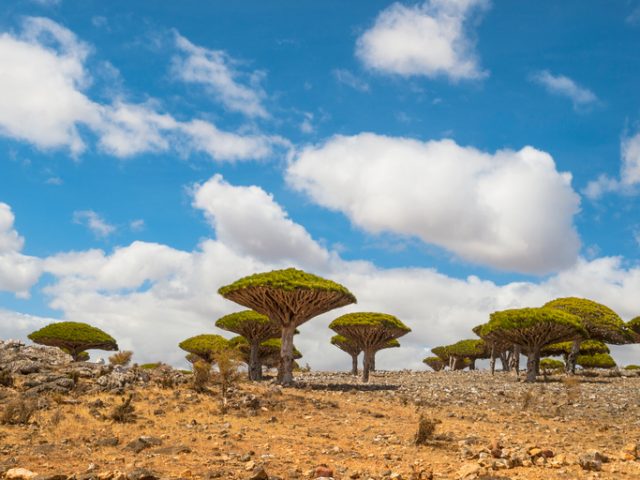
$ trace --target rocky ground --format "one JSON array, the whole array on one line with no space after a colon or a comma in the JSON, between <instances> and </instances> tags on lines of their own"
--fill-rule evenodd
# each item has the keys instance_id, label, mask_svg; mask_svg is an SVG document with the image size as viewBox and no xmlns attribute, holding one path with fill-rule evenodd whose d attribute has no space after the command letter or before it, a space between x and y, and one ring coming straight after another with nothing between
<instances>
[{"instance_id":1,"label":"rocky ground","mask_svg":"<svg viewBox=\"0 0 640 480\"><path fill-rule=\"evenodd\" d=\"M4 419L7 409L32 408L34 413L25 424L0 424L0 476L6 478L137 480L157 478L290 479L318 478L395 480L458 479L579 479L640 478L640 463L636 443L640 435L640 377L579 377L577 381L554 378L532 385L517 382L513 375L497 373L494 377L485 372L376 372L367 387L346 373L298 373L298 387L283 389L267 382L257 385L242 381L233 388L226 415L221 413L220 397L213 386L210 393L195 393L187 382L135 382L123 391L97 388L95 377L75 378L75 386L66 392L54 391L28 395L28 375L23 375L10 387L0 387L0 410ZM120 407L120 416L113 413L132 395L130 412ZM421 424L421 444L416 445L416 435Z\"/></svg>"}]
</instances>

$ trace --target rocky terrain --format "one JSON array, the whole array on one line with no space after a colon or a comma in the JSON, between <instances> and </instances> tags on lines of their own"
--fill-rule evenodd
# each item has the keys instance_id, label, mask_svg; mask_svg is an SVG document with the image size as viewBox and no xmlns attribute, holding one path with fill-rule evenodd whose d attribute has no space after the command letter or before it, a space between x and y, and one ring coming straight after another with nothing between
<instances>
[{"instance_id":1,"label":"rocky terrain","mask_svg":"<svg viewBox=\"0 0 640 480\"><path fill-rule=\"evenodd\" d=\"M637 443L640 435L640 376L607 374L569 378L553 377L533 385L517 382L513 374L477 372L374 372L367 386L345 373L298 373L298 387L283 389L267 381L259 384L240 381L231 388L227 413L222 414L219 394L214 384L206 394L192 391L189 376L170 370L149 373L140 369L71 363L62 353L0 342L0 363L13 380L0 388L0 477L8 479L102 479L135 480L159 478L284 479L312 479L316 478L398 480L455 479L579 479L640 478Z\"/></svg>"}]
</instances>

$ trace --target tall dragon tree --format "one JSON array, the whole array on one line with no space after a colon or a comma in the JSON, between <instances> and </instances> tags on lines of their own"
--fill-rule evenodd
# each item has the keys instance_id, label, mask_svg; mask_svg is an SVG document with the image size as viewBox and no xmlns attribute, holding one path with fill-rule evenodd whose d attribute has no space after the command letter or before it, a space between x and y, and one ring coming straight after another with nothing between
<instances>
[{"instance_id":1,"label":"tall dragon tree","mask_svg":"<svg viewBox=\"0 0 640 480\"><path fill-rule=\"evenodd\" d=\"M362 350L358 345L347 338L341 335L334 335L331 339L330 343L346 353L351 357L352 361L351 374L354 375L358 375L358 357Z\"/></svg>"},{"instance_id":2,"label":"tall dragon tree","mask_svg":"<svg viewBox=\"0 0 640 480\"><path fill-rule=\"evenodd\" d=\"M387 346L391 340L396 339L412 331L393 315L373 312L358 312L346 314L335 319L328 327L358 345L364 353L364 357L362 377L363 382L368 382L373 357L377 351Z\"/></svg>"},{"instance_id":3,"label":"tall dragon tree","mask_svg":"<svg viewBox=\"0 0 640 480\"><path fill-rule=\"evenodd\" d=\"M500 339L522 347L528 356L526 382L535 382L542 347L551 343L570 340L586 335L586 332L579 317L557 309L549 308L523 308L495 312L490 315L490 321L482 326L480 333L483 338L489 336Z\"/></svg>"},{"instance_id":4,"label":"tall dragon tree","mask_svg":"<svg viewBox=\"0 0 640 480\"><path fill-rule=\"evenodd\" d=\"M597 340L611 344L625 344L633 341L633 336L621 318L613 310L606 306L591 300L573 297L567 297L553 300L545 304L543 308L554 308L574 315L579 317L586 333L574 339L572 348L565 363L566 373L575 373L576 358L579 353L581 343L588 339Z\"/></svg>"},{"instance_id":5,"label":"tall dragon tree","mask_svg":"<svg viewBox=\"0 0 640 480\"><path fill-rule=\"evenodd\" d=\"M455 362L464 362L465 358L469 360L469 370L475 370L475 361L478 359L484 359L489 358L491 353L487 344L483 339L466 339L445 347L450 357L453 357Z\"/></svg>"},{"instance_id":6,"label":"tall dragon tree","mask_svg":"<svg viewBox=\"0 0 640 480\"><path fill-rule=\"evenodd\" d=\"M258 361L261 370L263 365L270 368L279 366L281 343L280 338L271 338L259 344L258 353ZM230 339L229 342L231 346L240 352L242 360L248 365L250 361L250 345L246 338L241 336L237 336ZM302 355L294 345L293 354L294 352L294 360L302 358Z\"/></svg>"},{"instance_id":7,"label":"tall dragon tree","mask_svg":"<svg viewBox=\"0 0 640 480\"><path fill-rule=\"evenodd\" d=\"M356 302L355 296L345 287L335 282L295 269L289 269L260 273L244 277L229 285L221 287L218 292L224 297L267 316L281 328L281 366L278 377L279 382L285 386L293 384L293 336L297 327L314 317L331 310Z\"/></svg>"},{"instance_id":8,"label":"tall dragon tree","mask_svg":"<svg viewBox=\"0 0 640 480\"><path fill-rule=\"evenodd\" d=\"M268 316L264 315L252 310L247 310L223 316L214 323L217 327L240 335L246 339L249 345L248 375L250 380L262 380L262 369L259 360L259 348L261 343L271 338L280 336L280 329L279 325L271 321Z\"/></svg>"},{"instance_id":9,"label":"tall dragon tree","mask_svg":"<svg viewBox=\"0 0 640 480\"><path fill-rule=\"evenodd\" d=\"M116 340L108 334L98 328L85 323L64 321L53 323L29 334L28 338L38 344L57 347L70 354L74 361L80 361L87 360L89 357L85 351L95 349L110 351L118 351L118 346Z\"/></svg>"}]
</instances>

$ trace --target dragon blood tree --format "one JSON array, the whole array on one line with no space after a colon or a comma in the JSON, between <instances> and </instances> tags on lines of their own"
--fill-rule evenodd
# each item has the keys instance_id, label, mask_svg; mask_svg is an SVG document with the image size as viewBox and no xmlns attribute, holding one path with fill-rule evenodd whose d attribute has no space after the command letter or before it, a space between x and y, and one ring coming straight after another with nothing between
<instances>
[{"instance_id":1,"label":"dragon blood tree","mask_svg":"<svg viewBox=\"0 0 640 480\"><path fill-rule=\"evenodd\" d=\"M391 348L398 348L401 346L398 340L396 339L392 339L384 346L379 349L381 350ZM376 360L375 353L371 360L371 371L376 371Z\"/></svg>"},{"instance_id":2,"label":"dragon blood tree","mask_svg":"<svg viewBox=\"0 0 640 480\"><path fill-rule=\"evenodd\" d=\"M634 341L636 342L640 342L640 316L638 316L626 323L627 328L631 330L633 332L634 336Z\"/></svg>"},{"instance_id":3,"label":"dragon blood tree","mask_svg":"<svg viewBox=\"0 0 640 480\"><path fill-rule=\"evenodd\" d=\"M358 374L358 357L362 350L359 346L351 341L345 337L341 335L334 335L331 339L331 344L337 347L351 356L352 360L352 367L351 372L354 376Z\"/></svg>"},{"instance_id":4,"label":"dragon blood tree","mask_svg":"<svg viewBox=\"0 0 640 480\"><path fill-rule=\"evenodd\" d=\"M279 373L279 383L290 386L293 382L293 338L296 327L316 316L328 311L356 302L355 296L343 286L337 283L296 269L291 268L252 275L244 277L229 285L220 288L218 292L224 297L267 316L281 328L281 367Z\"/></svg>"},{"instance_id":5,"label":"dragon blood tree","mask_svg":"<svg viewBox=\"0 0 640 480\"><path fill-rule=\"evenodd\" d=\"M542 347L548 344L571 340L587 334L579 317L560 310L549 308L523 308L495 312L490 315L490 321L481 328L481 336L491 336L521 346L528 356L526 382L535 382Z\"/></svg>"},{"instance_id":6,"label":"dragon blood tree","mask_svg":"<svg viewBox=\"0 0 640 480\"><path fill-rule=\"evenodd\" d=\"M96 349L110 351L118 351L118 346L115 339L100 329L84 323L78 322L58 322L49 325L28 335L29 339L38 344L57 347L70 354L74 361L80 361L88 359L87 350Z\"/></svg>"},{"instance_id":7,"label":"dragon blood tree","mask_svg":"<svg viewBox=\"0 0 640 480\"><path fill-rule=\"evenodd\" d=\"M519 373L519 359L520 353L519 348L508 342L502 340L491 335L482 336L481 332L484 325L479 325L471 329L474 333L483 339L487 347L489 353L490 365L490 371L493 376L495 372L495 368L496 358L500 358L502 365L503 371L511 371L512 367Z\"/></svg>"},{"instance_id":8,"label":"dragon blood tree","mask_svg":"<svg viewBox=\"0 0 640 480\"><path fill-rule=\"evenodd\" d=\"M242 336L247 340L250 349L248 365L249 380L261 380L262 376L262 369L258 359L259 354L258 352L260 344L268 339L280 336L280 327L270 320L268 316L259 313L252 310L247 310L230 314L217 320L215 324L218 328L232 332Z\"/></svg>"},{"instance_id":9,"label":"dragon blood tree","mask_svg":"<svg viewBox=\"0 0 640 480\"><path fill-rule=\"evenodd\" d=\"M445 347L450 357L453 357L454 362L464 362L465 358L469 360L469 370L475 370L475 363L476 359L484 359L490 357L490 352L488 347L484 340L480 339L466 339Z\"/></svg>"},{"instance_id":10,"label":"dragon blood tree","mask_svg":"<svg viewBox=\"0 0 640 480\"><path fill-rule=\"evenodd\" d=\"M214 363L216 354L223 350L230 348L229 341L220 335L210 334L201 334L187 339L181 342L178 347L192 355L187 356L190 362L195 363L198 358L191 356L193 355L197 356L201 360L210 364Z\"/></svg>"},{"instance_id":11,"label":"dragon blood tree","mask_svg":"<svg viewBox=\"0 0 640 480\"><path fill-rule=\"evenodd\" d=\"M424 359L423 358L423 362L435 371L440 371L444 368L445 364L446 363L442 361L442 359L436 356L431 356Z\"/></svg>"},{"instance_id":12,"label":"dragon blood tree","mask_svg":"<svg viewBox=\"0 0 640 480\"><path fill-rule=\"evenodd\" d=\"M594 368L605 369L611 369L617 366L613 358L608 354L602 353L597 354L587 355L578 355L576 359L576 363L583 368L588 369Z\"/></svg>"},{"instance_id":13,"label":"dragon blood tree","mask_svg":"<svg viewBox=\"0 0 640 480\"><path fill-rule=\"evenodd\" d=\"M573 348L574 342L570 341L566 342L562 342L548 345L541 349L541 356L545 357L550 356L562 356L564 360L564 365L566 365L567 360ZM585 340L580 345L578 355L583 355L606 354L610 353L608 346L603 342L595 340Z\"/></svg>"},{"instance_id":14,"label":"dragon blood tree","mask_svg":"<svg viewBox=\"0 0 640 480\"><path fill-rule=\"evenodd\" d=\"M386 348L390 341L408 333L412 330L394 316L382 313L368 312L360 312L346 314L334 320L328 327L359 346L364 353L364 357L362 377L362 382L368 382L373 357L378 350Z\"/></svg>"},{"instance_id":15,"label":"dragon blood tree","mask_svg":"<svg viewBox=\"0 0 640 480\"><path fill-rule=\"evenodd\" d=\"M258 350L258 362L261 370L263 365L270 368L278 366L280 357L281 341L279 338L272 338L260 343ZM250 356L250 345L246 338L237 335L229 340L230 345L241 353L242 359L249 366ZM295 360L302 358L302 354L294 347L293 352Z\"/></svg>"},{"instance_id":16,"label":"dragon blood tree","mask_svg":"<svg viewBox=\"0 0 640 480\"><path fill-rule=\"evenodd\" d=\"M575 373L576 358L579 353L581 343L588 339L597 340L611 344L625 344L633 342L633 335L620 317L610 308L591 300L573 297L555 299L547 303L542 307L557 309L579 317L586 333L574 339L572 348L565 362L567 373Z\"/></svg>"}]
</instances>

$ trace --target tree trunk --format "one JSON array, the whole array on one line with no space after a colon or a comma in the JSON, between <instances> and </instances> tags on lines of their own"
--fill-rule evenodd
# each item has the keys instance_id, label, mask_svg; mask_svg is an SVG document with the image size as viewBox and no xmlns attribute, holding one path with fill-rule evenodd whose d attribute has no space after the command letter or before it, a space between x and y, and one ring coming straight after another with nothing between
<instances>
[{"instance_id":1,"label":"tree trunk","mask_svg":"<svg viewBox=\"0 0 640 480\"><path fill-rule=\"evenodd\" d=\"M293 364L294 360L293 355L293 339L296 326L293 322L282 328L280 370L278 376L279 383L284 386L289 386L293 384Z\"/></svg>"},{"instance_id":2,"label":"tree trunk","mask_svg":"<svg viewBox=\"0 0 640 480\"><path fill-rule=\"evenodd\" d=\"M511 371L511 356L512 352L510 351L500 352L499 356L501 363L503 372L507 372Z\"/></svg>"},{"instance_id":3,"label":"tree trunk","mask_svg":"<svg viewBox=\"0 0 640 480\"><path fill-rule=\"evenodd\" d=\"M249 380L256 381L261 379L261 371L262 369L259 360L259 342L253 340L250 345L249 371Z\"/></svg>"},{"instance_id":4,"label":"tree trunk","mask_svg":"<svg viewBox=\"0 0 640 480\"><path fill-rule=\"evenodd\" d=\"M371 372L375 372L376 370L375 353L375 351L372 355L370 363L370 370Z\"/></svg>"},{"instance_id":5,"label":"tree trunk","mask_svg":"<svg viewBox=\"0 0 640 480\"><path fill-rule=\"evenodd\" d=\"M452 356L450 356L449 359L449 368L452 372L454 370L455 364L455 358Z\"/></svg>"},{"instance_id":6,"label":"tree trunk","mask_svg":"<svg viewBox=\"0 0 640 480\"><path fill-rule=\"evenodd\" d=\"M566 373L573 375L575 373L577 356L578 356L582 341L581 339L577 339L573 342L571 350L568 356L566 361L565 368Z\"/></svg>"},{"instance_id":7,"label":"tree trunk","mask_svg":"<svg viewBox=\"0 0 640 480\"><path fill-rule=\"evenodd\" d=\"M514 345L513 349L512 358L512 363L513 367L512 367L515 371L516 372L516 376L518 377L520 372L520 357L521 347L518 345Z\"/></svg>"},{"instance_id":8,"label":"tree trunk","mask_svg":"<svg viewBox=\"0 0 640 480\"><path fill-rule=\"evenodd\" d=\"M527 360L527 371L526 382L535 382L536 378L536 366L539 362L540 354L540 347L536 346L535 348L530 348L528 353Z\"/></svg>"},{"instance_id":9,"label":"tree trunk","mask_svg":"<svg viewBox=\"0 0 640 480\"><path fill-rule=\"evenodd\" d=\"M351 374L357 376L358 374L358 356L359 355L356 354L352 355L352 367Z\"/></svg>"},{"instance_id":10,"label":"tree trunk","mask_svg":"<svg viewBox=\"0 0 640 480\"><path fill-rule=\"evenodd\" d=\"M475 363L476 359L474 358L470 358L469 370L475 370Z\"/></svg>"},{"instance_id":11,"label":"tree trunk","mask_svg":"<svg viewBox=\"0 0 640 480\"><path fill-rule=\"evenodd\" d=\"M362 376L362 382L367 383L369 380L369 374L371 366L372 359L374 355L374 351L370 350L365 350L364 352L364 356Z\"/></svg>"},{"instance_id":12,"label":"tree trunk","mask_svg":"<svg viewBox=\"0 0 640 480\"><path fill-rule=\"evenodd\" d=\"M495 353L495 346L492 346L491 350L490 363L490 369L491 375L494 375L495 371L496 356Z\"/></svg>"}]
</instances>

